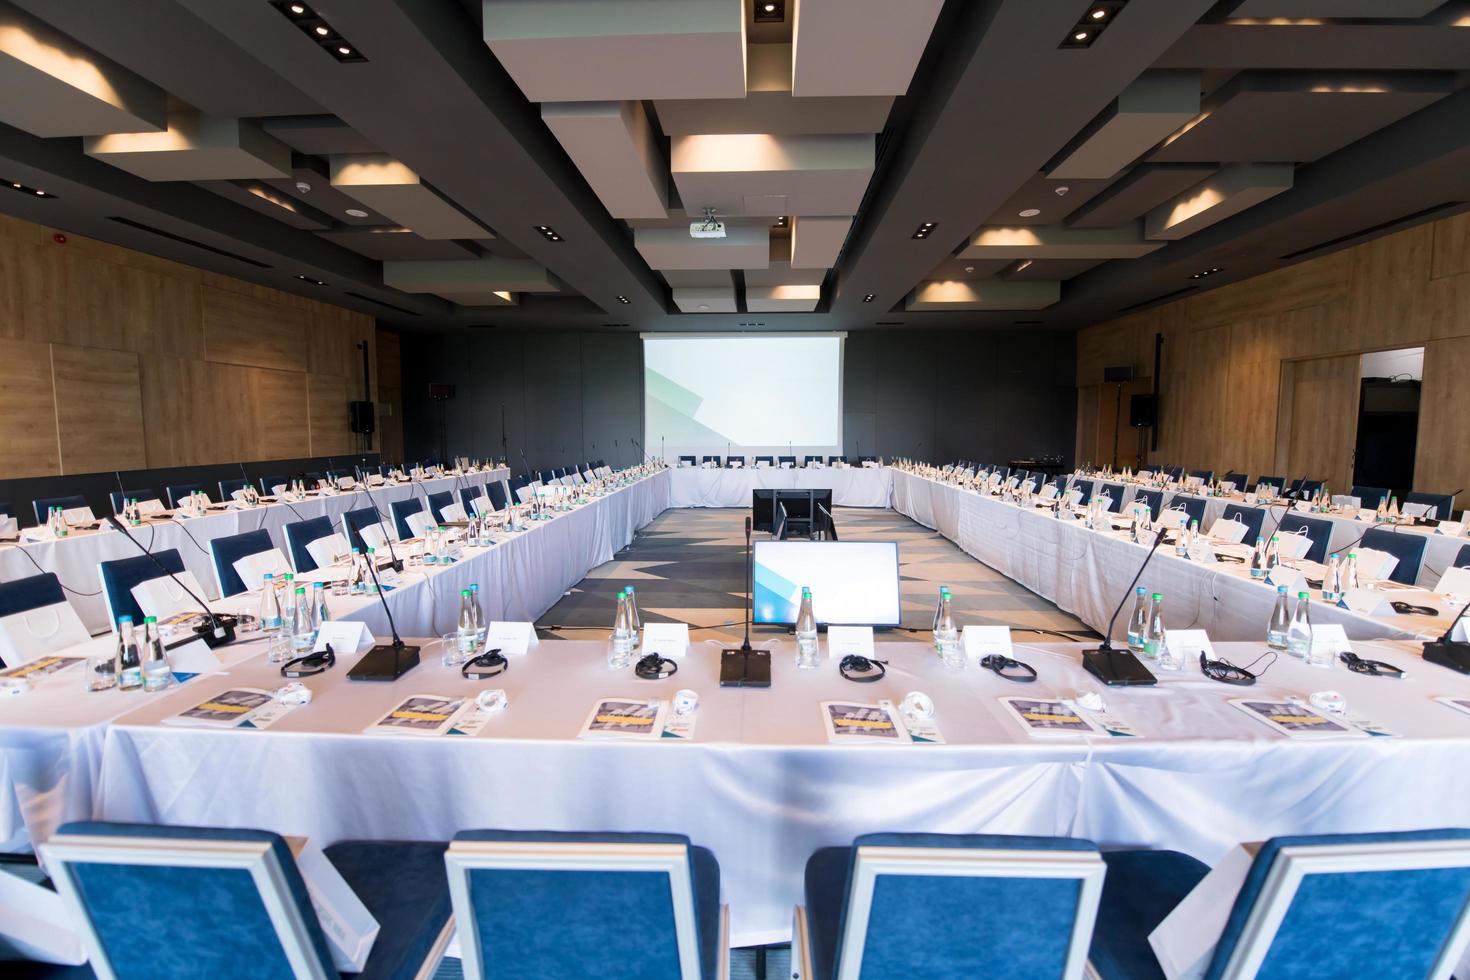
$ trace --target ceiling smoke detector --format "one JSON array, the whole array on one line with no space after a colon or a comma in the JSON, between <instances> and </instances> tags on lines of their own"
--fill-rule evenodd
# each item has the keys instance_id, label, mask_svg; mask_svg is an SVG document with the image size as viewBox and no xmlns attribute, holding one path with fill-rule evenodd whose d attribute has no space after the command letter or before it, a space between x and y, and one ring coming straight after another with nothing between
<instances>
[{"instance_id":1,"label":"ceiling smoke detector","mask_svg":"<svg viewBox=\"0 0 1470 980\"><path fill-rule=\"evenodd\" d=\"M704 217L702 221L690 222L690 234L693 239L722 239L726 237L726 225L717 219L714 207L703 209Z\"/></svg>"}]
</instances>

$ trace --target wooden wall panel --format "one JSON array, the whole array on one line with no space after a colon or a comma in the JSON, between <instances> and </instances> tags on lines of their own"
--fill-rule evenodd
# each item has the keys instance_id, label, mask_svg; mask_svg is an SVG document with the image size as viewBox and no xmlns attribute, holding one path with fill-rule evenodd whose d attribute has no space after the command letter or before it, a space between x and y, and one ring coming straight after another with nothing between
<instances>
[{"instance_id":1,"label":"wooden wall panel","mask_svg":"<svg viewBox=\"0 0 1470 980\"><path fill-rule=\"evenodd\" d=\"M1470 451L1460 419L1470 413L1461 342L1470 343L1470 215L1458 215L1152 309L1084 328L1078 335L1078 459L1100 459L1096 437L1096 402L1085 411L1081 395L1100 383L1104 366L1132 364L1138 377L1151 373L1153 335L1165 335L1160 444L1149 460L1220 471L1228 468L1329 479L1344 487L1351 476L1343 461L1341 433L1327 432L1335 441L1332 451L1314 464L1329 467L1328 472L1279 473L1299 451L1293 440L1295 395L1282 384L1283 373L1296 371L1292 362L1427 344L1415 488L1443 493L1470 484ZM1336 399L1314 411L1356 427L1357 381L1350 385L1317 384L1318 397Z\"/></svg>"},{"instance_id":2,"label":"wooden wall panel","mask_svg":"<svg viewBox=\"0 0 1470 980\"><path fill-rule=\"evenodd\" d=\"M361 397L363 367L357 342L367 342L370 360L376 356L376 324L368 315L93 240L66 235L58 242L54 230L0 215L0 388L0 430L9 438L0 476L36 475L308 456L318 444L331 454L353 446L345 408L345 396ZM328 391L313 411L306 395L309 383ZM369 383L376 385L376 364L369 363Z\"/></svg>"},{"instance_id":3,"label":"wooden wall panel","mask_svg":"<svg viewBox=\"0 0 1470 980\"><path fill-rule=\"evenodd\" d=\"M1289 431L1286 455L1286 472L1294 476L1308 474L1327 483L1329 489L1344 493L1351 486L1359 394L1360 354L1289 362L1285 370L1291 394Z\"/></svg>"},{"instance_id":4,"label":"wooden wall panel","mask_svg":"<svg viewBox=\"0 0 1470 980\"><path fill-rule=\"evenodd\" d=\"M0 405L0 431L3 435L3 449L0 453L0 477L13 478L45 475L60 472L60 460L54 411L54 398L49 345L16 340L0 340Z\"/></svg>"},{"instance_id":5,"label":"wooden wall panel","mask_svg":"<svg viewBox=\"0 0 1470 980\"><path fill-rule=\"evenodd\" d=\"M310 456L347 455L353 452L355 436L349 431L348 414L349 391L346 379L338 376L313 374L308 376L309 392L309 412Z\"/></svg>"},{"instance_id":6,"label":"wooden wall panel","mask_svg":"<svg viewBox=\"0 0 1470 980\"><path fill-rule=\"evenodd\" d=\"M402 367L401 362L401 345L399 335L379 329L376 333L376 351L378 408L377 431L374 443L384 458L390 460L402 460L404 452Z\"/></svg>"},{"instance_id":7,"label":"wooden wall panel","mask_svg":"<svg viewBox=\"0 0 1470 980\"><path fill-rule=\"evenodd\" d=\"M138 354L52 344L51 353L62 474L145 468L147 464Z\"/></svg>"}]
</instances>

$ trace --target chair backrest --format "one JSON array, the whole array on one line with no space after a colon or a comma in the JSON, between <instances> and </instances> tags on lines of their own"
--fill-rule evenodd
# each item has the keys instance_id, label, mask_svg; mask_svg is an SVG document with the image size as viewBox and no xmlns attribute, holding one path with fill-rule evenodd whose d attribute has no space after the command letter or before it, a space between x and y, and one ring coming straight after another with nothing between
<instances>
[{"instance_id":1,"label":"chair backrest","mask_svg":"<svg viewBox=\"0 0 1470 980\"><path fill-rule=\"evenodd\" d=\"M1237 520L1245 526L1246 532L1241 541L1252 546L1261 534L1265 516L1264 508L1251 507L1230 504L1225 507L1222 519L1231 520Z\"/></svg>"},{"instance_id":2,"label":"chair backrest","mask_svg":"<svg viewBox=\"0 0 1470 980\"><path fill-rule=\"evenodd\" d=\"M1108 497L1106 508L1109 512L1118 513L1121 509L1126 489L1123 484L1101 484L1098 491Z\"/></svg>"},{"instance_id":3,"label":"chair backrest","mask_svg":"<svg viewBox=\"0 0 1470 980\"><path fill-rule=\"evenodd\" d=\"M1153 522L1158 520L1164 493L1160 490L1149 490L1141 489L1135 492L1134 501L1146 503L1150 511L1150 518Z\"/></svg>"},{"instance_id":4,"label":"chair backrest","mask_svg":"<svg viewBox=\"0 0 1470 980\"><path fill-rule=\"evenodd\" d=\"M1297 533L1303 528L1312 545L1302 556L1308 560L1320 563L1325 561L1333 526L1332 522L1326 519L1306 517L1293 512L1289 512L1280 519L1278 530L1282 533Z\"/></svg>"},{"instance_id":5,"label":"chair backrest","mask_svg":"<svg viewBox=\"0 0 1470 980\"><path fill-rule=\"evenodd\" d=\"M1428 504L1433 504L1435 508L1434 518L1438 520L1447 521L1451 519L1453 511L1454 495L1411 491L1405 496L1405 503Z\"/></svg>"},{"instance_id":6,"label":"chair backrest","mask_svg":"<svg viewBox=\"0 0 1470 980\"><path fill-rule=\"evenodd\" d=\"M725 457L725 464L727 467L737 463L743 466L746 461L746 457L743 455L734 455Z\"/></svg>"},{"instance_id":7,"label":"chair backrest","mask_svg":"<svg viewBox=\"0 0 1470 980\"><path fill-rule=\"evenodd\" d=\"M0 584L0 662L6 667L15 667L86 641L89 635L76 612L67 602L64 590L55 573L44 573Z\"/></svg>"},{"instance_id":8,"label":"chair backrest","mask_svg":"<svg viewBox=\"0 0 1470 980\"><path fill-rule=\"evenodd\" d=\"M1259 485L1264 484L1272 486L1279 492L1283 490L1285 483L1285 478L1280 476L1275 476L1261 475L1250 485L1249 489L1253 490Z\"/></svg>"},{"instance_id":9,"label":"chair backrest","mask_svg":"<svg viewBox=\"0 0 1470 980\"><path fill-rule=\"evenodd\" d=\"M61 507L63 510L88 506L86 499L80 495L69 495L67 496L35 499L32 504L37 524L43 526L52 507Z\"/></svg>"},{"instance_id":10,"label":"chair backrest","mask_svg":"<svg viewBox=\"0 0 1470 980\"><path fill-rule=\"evenodd\" d=\"M777 464L788 464L795 466L797 461L797 457L793 455L781 455L777 457Z\"/></svg>"},{"instance_id":11,"label":"chair backrest","mask_svg":"<svg viewBox=\"0 0 1470 980\"><path fill-rule=\"evenodd\" d=\"M543 469L538 471L538 477L542 484L547 484L557 478L553 470L549 469Z\"/></svg>"},{"instance_id":12,"label":"chair backrest","mask_svg":"<svg viewBox=\"0 0 1470 980\"><path fill-rule=\"evenodd\" d=\"M165 491L169 508L177 508L182 499L194 493L207 493L203 483L187 483L186 484L166 485Z\"/></svg>"},{"instance_id":13,"label":"chair backrest","mask_svg":"<svg viewBox=\"0 0 1470 980\"><path fill-rule=\"evenodd\" d=\"M475 514L473 503L474 500L484 495L484 491L483 487L477 484L471 484L463 487L459 490L460 501L468 517Z\"/></svg>"},{"instance_id":14,"label":"chair backrest","mask_svg":"<svg viewBox=\"0 0 1470 980\"><path fill-rule=\"evenodd\" d=\"M803 461L806 465L815 462L819 463L823 461L823 457L820 455L806 455Z\"/></svg>"},{"instance_id":15,"label":"chair backrest","mask_svg":"<svg viewBox=\"0 0 1470 980\"><path fill-rule=\"evenodd\" d=\"M489 499L493 508L497 511L505 510L509 501L506 485L503 481L496 481L487 485Z\"/></svg>"},{"instance_id":16,"label":"chair backrest","mask_svg":"<svg viewBox=\"0 0 1470 980\"><path fill-rule=\"evenodd\" d=\"M1460 546L1452 567L1460 568L1461 567L1470 567L1470 544Z\"/></svg>"},{"instance_id":17,"label":"chair backrest","mask_svg":"<svg viewBox=\"0 0 1470 980\"><path fill-rule=\"evenodd\" d=\"M11 503L0 501L0 517L14 517L14 513Z\"/></svg>"},{"instance_id":18,"label":"chair backrest","mask_svg":"<svg viewBox=\"0 0 1470 980\"><path fill-rule=\"evenodd\" d=\"M1205 484L1209 484L1214 479L1214 471L1206 469L1190 470L1188 476L1202 480Z\"/></svg>"},{"instance_id":19,"label":"chair backrest","mask_svg":"<svg viewBox=\"0 0 1470 980\"><path fill-rule=\"evenodd\" d=\"M415 536L412 531L407 521L408 515L424 511L423 499L416 496L411 498L390 502L390 509L398 540L404 540Z\"/></svg>"},{"instance_id":20,"label":"chair backrest","mask_svg":"<svg viewBox=\"0 0 1470 980\"><path fill-rule=\"evenodd\" d=\"M259 478L259 482L261 489L262 495L272 495L274 486L290 485L290 478L283 475L267 475Z\"/></svg>"},{"instance_id":21,"label":"chair backrest","mask_svg":"<svg viewBox=\"0 0 1470 980\"><path fill-rule=\"evenodd\" d=\"M1188 516L1187 521L1196 521L1203 528L1206 505L1206 499L1185 494L1177 494L1169 500L1168 507L1172 510L1183 509Z\"/></svg>"},{"instance_id":22,"label":"chair backrest","mask_svg":"<svg viewBox=\"0 0 1470 980\"><path fill-rule=\"evenodd\" d=\"M308 550L307 545L312 542L330 536L335 532L330 518L322 516L285 524L284 532L290 559L295 572L300 573L316 570L319 566Z\"/></svg>"},{"instance_id":23,"label":"chair backrest","mask_svg":"<svg viewBox=\"0 0 1470 980\"><path fill-rule=\"evenodd\" d=\"M1424 534L1412 532L1399 533L1388 528L1376 527L1368 530L1361 540L1360 547L1382 551L1395 556L1398 562L1388 576L1389 580L1407 585L1414 585L1417 580L1429 538Z\"/></svg>"},{"instance_id":24,"label":"chair backrest","mask_svg":"<svg viewBox=\"0 0 1470 980\"><path fill-rule=\"evenodd\" d=\"M0 582L0 618L58 603L66 602L65 594L58 578L54 573L44 573L6 582Z\"/></svg>"},{"instance_id":25,"label":"chair backrest","mask_svg":"<svg viewBox=\"0 0 1470 980\"><path fill-rule=\"evenodd\" d=\"M1094 493L1094 481L1082 479L1073 480L1071 486L1067 489L1080 491L1082 502L1085 504L1090 501Z\"/></svg>"},{"instance_id":26,"label":"chair backrest","mask_svg":"<svg viewBox=\"0 0 1470 980\"><path fill-rule=\"evenodd\" d=\"M768 465L774 465L775 461L775 457L770 455L758 455L753 457L753 463L757 465L761 463L765 463Z\"/></svg>"},{"instance_id":27,"label":"chair backrest","mask_svg":"<svg viewBox=\"0 0 1470 980\"><path fill-rule=\"evenodd\" d=\"M698 462L697 456L693 455L680 455L677 460L681 463L686 463L692 466L696 465Z\"/></svg>"},{"instance_id":28,"label":"chair backrest","mask_svg":"<svg viewBox=\"0 0 1470 980\"><path fill-rule=\"evenodd\" d=\"M1169 476L1175 480L1182 479L1184 471L1182 466L1172 466L1166 468Z\"/></svg>"},{"instance_id":29,"label":"chair backrest","mask_svg":"<svg viewBox=\"0 0 1470 980\"><path fill-rule=\"evenodd\" d=\"M828 455L827 460L828 464L840 462L846 463L848 458L844 455Z\"/></svg>"},{"instance_id":30,"label":"chair backrest","mask_svg":"<svg viewBox=\"0 0 1470 980\"><path fill-rule=\"evenodd\" d=\"M109 495L114 514L121 514L128 499L141 501L158 499L157 493L153 489L145 488L113 491Z\"/></svg>"},{"instance_id":31,"label":"chair backrest","mask_svg":"<svg viewBox=\"0 0 1470 980\"><path fill-rule=\"evenodd\" d=\"M723 939L718 901L719 871L713 855L682 836L659 834L468 831L458 834L444 855L466 979L506 976L595 976L616 963L621 975L659 980L715 980ZM506 921L536 923L534 928L505 929ZM611 906L620 910L615 917L605 914Z\"/></svg>"},{"instance_id":32,"label":"chair backrest","mask_svg":"<svg viewBox=\"0 0 1470 980\"><path fill-rule=\"evenodd\" d=\"M264 528L210 539L209 546L221 599L247 591L247 586L234 567L234 563L247 556L275 550L269 533Z\"/></svg>"},{"instance_id":33,"label":"chair backrest","mask_svg":"<svg viewBox=\"0 0 1470 980\"><path fill-rule=\"evenodd\" d=\"M1322 485L1322 481L1301 477L1291 482L1287 489L1287 493L1294 493L1299 497L1307 497Z\"/></svg>"},{"instance_id":34,"label":"chair backrest","mask_svg":"<svg viewBox=\"0 0 1470 980\"><path fill-rule=\"evenodd\" d=\"M347 532L350 546L364 552L368 548L361 535L362 528L369 526L378 526L382 518L374 506L367 507L346 511L343 516L343 524Z\"/></svg>"},{"instance_id":35,"label":"chair backrest","mask_svg":"<svg viewBox=\"0 0 1470 980\"><path fill-rule=\"evenodd\" d=\"M1257 853L1236 897L1204 978L1208 980L1241 980L1251 977L1372 977L1376 980L1448 979L1470 940L1470 830L1446 829L1402 832L1285 837L1269 839Z\"/></svg>"},{"instance_id":36,"label":"chair backrest","mask_svg":"<svg viewBox=\"0 0 1470 980\"><path fill-rule=\"evenodd\" d=\"M1385 500L1391 493L1390 488L1385 488L1357 485L1353 485L1350 492L1351 496L1359 498L1361 508L1376 509L1381 501Z\"/></svg>"},{"instance_id":37,"label":"chair backrest","mask_svg":"<svg viewBox=\"0 0 1470 980\"><path fill-rule=\"evenodd\" d=\"M1095 844L1084 840L996 835L874 834L857 837L853 847L819 851L807 865L809 907L820 877L836 880L826 887L841 889L841 917L831 963L813 963L818 977L1051 977L1078 980L1083 976L1106 868ZM1026 908L1026 928L933 928L938 910L1015 909Z\"/></svg>"},{"instance_id":38,"label":"chair backrest","mask_svg":"<svg viewBox=\"0 0 1470 980\"><path fill-rule=\"evenodd\" d=\"M706 455L701 458L701 463L720 463L720 457L717 455Z\"/></svg>"},{"instance_id":39,"label":"chair backrest","mask_svg":"<svg viewBox=\"0 0 1470 980\"><path fill-rule=\"evenodd\" d=\"M1246 492L1254 489L1254 485L1250 482L1248 474L1240 472L1231 471L1227 473L1221 478L1223 482L1227 482L1232 483L1237 491Z\"/></svg>"},{"instance_id":40,"label":"chair backrest","mask_svg":"<svg viewBox=\"0 0 1470 980\"><path fill-rule=\"evenodd\" d=\"M427 494L427 504L435 522L440 524L444 523L445 519L442 513L443 508L453 503L454 499L452 491L446 490Z\"/></svg>"},{"instance_id":41,"label":"chair backrest","mask_svg":"<svg viewBox=\"0 0 1470 980\"><path fill-rule=\"evenodd\" d=\"M81 934L91 964L98 974L125 980L165 975L223 976L237 974L247 962L251 976L325 979L339 976L301 875L285 841L273 832L94 822L67 823L41 847L48 869ZM165 951L155 930L140 927L140 915L171 923Z\"/></svg>"},{"instance_id":42,"label":"chair backrest","mask_svg":"<svg viewBox=\"0 0 1470 980\"><path fill-rule=\"evenodd\" d=\"M125 615L132 616L135 623L141 623L144 615L132 594L132 588L144 582L167 577L168 573L181 574L186 570L178 549L155 551L152 556L144 555L99 563L99 572L109 615L109 624L115 629L118 619Z\"/></svg>"},{"instance_id":43,"label":"chair backrest","mask_svg":"<svg viewBox=\"0 0 1470 980\"><path fill-rule=\"evenodd\" d=\"M222 480L218 482L218 488L220 496L220 502L228 503L233 499L233 495L237 492L244 489L248 485L248 481L243 478L236 478L232 479Z\"/></svg>"}]
</instances>

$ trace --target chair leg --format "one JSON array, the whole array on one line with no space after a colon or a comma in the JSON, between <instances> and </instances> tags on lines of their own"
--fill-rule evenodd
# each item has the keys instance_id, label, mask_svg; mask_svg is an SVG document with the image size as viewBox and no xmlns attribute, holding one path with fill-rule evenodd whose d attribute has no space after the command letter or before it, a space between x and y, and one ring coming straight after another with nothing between
<instances>
[{"instance_id":1,"label":"chair leg","mask_svg":"<svg viewBox=\"0 0 1470 980\"><path fill-rule=\"evenodd\" d=\"M758 946L755 951L755 963L754 967L756 980L766 980L767 974L767 948L764 946Z\"/></svg>"}]
</instances>

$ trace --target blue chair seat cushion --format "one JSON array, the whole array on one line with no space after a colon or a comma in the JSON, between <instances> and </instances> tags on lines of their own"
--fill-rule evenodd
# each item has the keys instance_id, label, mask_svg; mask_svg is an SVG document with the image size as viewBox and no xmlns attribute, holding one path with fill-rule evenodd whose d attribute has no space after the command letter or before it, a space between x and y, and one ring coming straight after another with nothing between
<instances>
[{"instance_id":1,"label":"blue chair seat cushion","mask_svg":"<svg viewBox=\"0 0 1470 980\"><path fill-rule=\"evenodd\" d=\"M380 925L380 930L362 974L342 974L368 980L415 977L452 913L444 862L445 843L345 841L324 848L324 853Z\"/></svg>"},{"instance_id":2,"label":"blue chair seat cushion","mask_svg":"<svg viewBox=\"0 0 1470 980\"><path fill-rule=\"evenodd\" d=\"M1177 851L1128 851L1104 852L1103 857L1107 870L1089 955L1090 961L1104 980L1161 980L1164 976L1148 939L1149 935L1208 873L1208 866L1194 858Z\"/></svg>"}]
</instances>

